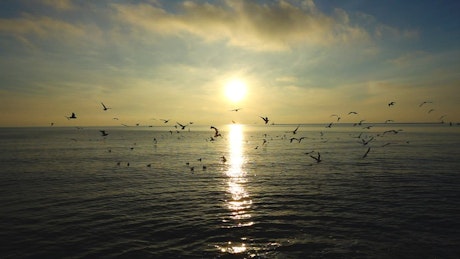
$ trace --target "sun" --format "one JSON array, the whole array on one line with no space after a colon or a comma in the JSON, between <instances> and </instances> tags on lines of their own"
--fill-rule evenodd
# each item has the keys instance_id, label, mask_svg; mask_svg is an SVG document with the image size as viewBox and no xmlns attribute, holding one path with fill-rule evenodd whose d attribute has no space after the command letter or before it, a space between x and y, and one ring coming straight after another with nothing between
<instances>
[{"instance_id":1,"label":"sun","mask_svg":"<svg viewBox=\"0 0 460 259\"><path fill-rule=\"evenodd\" d=\"M245 82L239 79L233 79L229 81L228 81L225 86L225 94L228 99L229 100L233 102L237 102L242 100L245 97L246 93L246 86Z\"/></svg>"}]
</instances>

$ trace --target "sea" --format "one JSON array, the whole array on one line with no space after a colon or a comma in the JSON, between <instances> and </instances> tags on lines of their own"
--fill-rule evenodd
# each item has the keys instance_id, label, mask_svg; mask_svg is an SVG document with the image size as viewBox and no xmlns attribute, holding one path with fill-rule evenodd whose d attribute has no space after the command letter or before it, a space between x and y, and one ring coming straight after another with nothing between
<instances>
[{"instance_id":1,"label":"sea","mask_svg":"<svg viewBox=\"0 0 460 259\"><path fill-rule=\"evenodd\" d=\"M0 128L0 258L460 258L460 126L456 124L374 124L370 126L337 123L329 128L321 124L263 125L189 125L184 128L168 126L94 127L42 127Z\"/></svg>"}]
</instances>

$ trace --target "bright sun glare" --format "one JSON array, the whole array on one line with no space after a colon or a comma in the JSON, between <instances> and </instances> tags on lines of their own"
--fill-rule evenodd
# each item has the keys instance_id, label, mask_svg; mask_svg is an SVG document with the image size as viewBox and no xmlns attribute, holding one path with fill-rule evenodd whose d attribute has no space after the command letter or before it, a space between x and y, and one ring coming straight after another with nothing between
<instances>
[{"instance_id":1,"label":"bright sun glare","mask_svg":"<svg viewBox=\"0 0 460 259\"><path fill-rule=\"evenodd\" d=\"M237 79L233 79L233 80L228 81L226 85L225 86L225 92L226 96L229 100L233 102L237 102L243 99L246 93L246 84L241 80Z\"/></svg>"}]
</instances>

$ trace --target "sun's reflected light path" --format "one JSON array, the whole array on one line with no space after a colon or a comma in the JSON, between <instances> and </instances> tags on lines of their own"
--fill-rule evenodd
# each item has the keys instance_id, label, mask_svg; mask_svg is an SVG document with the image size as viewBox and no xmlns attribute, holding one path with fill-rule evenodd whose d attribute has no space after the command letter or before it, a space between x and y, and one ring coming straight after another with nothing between
<instances>
[{"instance_id":1,"label":"sun's reflected light path","mask_svg":"<svg viewBox=\"0 0 460 259\"><path fill-rule=\"evenodd\" d=\"M229 148L229 158L227 162L229 166L225 173L227 177L227 192L230 198L225 201L230 214L228 218L223 219L223 223L222 227L232 231L232 235L242 229L252 226L254 223L251 219L250 210L253 202L244 186L247 182L246 172L243 167L245 160L243 149L244 136L243 131L243 125L233 124L229 126L228 140ZM247 252L248 248L246 242L248 237L242 236L238 236L239 240L229 240L226 244L217 247L224 253L237 254Z\"/></svg>"}]
</instances>

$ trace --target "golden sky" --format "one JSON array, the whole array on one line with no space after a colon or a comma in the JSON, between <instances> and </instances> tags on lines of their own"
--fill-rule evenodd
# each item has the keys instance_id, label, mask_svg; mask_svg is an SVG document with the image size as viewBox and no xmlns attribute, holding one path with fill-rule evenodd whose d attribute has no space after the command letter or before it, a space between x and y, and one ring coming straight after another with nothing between
<instances>
[{"instance_id":1,"label":"golden sky","mask_svg":"<svg viewBox=\"0 0 460 259\"><path fill-rule=\"evenodd\" d=\"M118 125L122 124L163 125L160 119L209 125L225 124L233 122L263 124L259 116L268 116L274 123L330 123L332 114L341 115L341 122L354 122L363 119L370 122L383 122L390 119L396 122L460 122L460 19L454 11L460 7L456 1L418 1L417 5L404 1L254 1L232 0L206 1L72 1L39 0L33 1L1 1L0 6L0 126L47 126L52 122L59 126ZM239 100L231 100L225 87L236 80L245 93ZM65 119L73 112L77 114L77 120ZM112 109L103 111L101 102ZM351 111L357 111L358 115L347 115ZM230 110L241 108L238 112Z\"/></svg>"}]
</instances>

